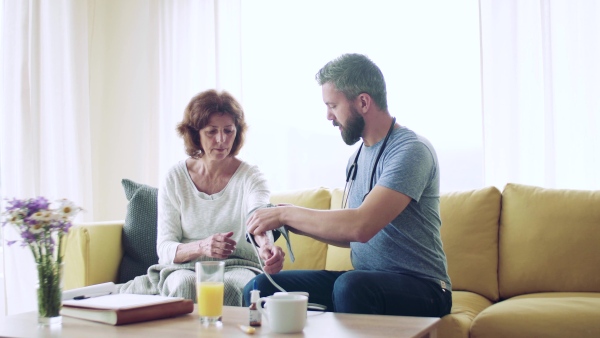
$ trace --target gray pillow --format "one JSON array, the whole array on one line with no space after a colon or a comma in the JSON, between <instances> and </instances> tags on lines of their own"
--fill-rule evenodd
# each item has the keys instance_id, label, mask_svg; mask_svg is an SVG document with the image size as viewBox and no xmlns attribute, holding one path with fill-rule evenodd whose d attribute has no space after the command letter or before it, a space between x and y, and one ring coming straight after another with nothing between
<instances>
[{"instance_id":1,"label":"gray pillow","mask_svg":"<svg viewBox=\"0 0 600 338\"><path fill-rule=\"evenodd\" d=\"M118 283L124 283L135 278L136 276L145 275L149 266L158 263L158 258L156 250L157 232L157 199L158 189L144 184L140 184L127 179L123 179L122 183L128 203L124 226L122 236L122 242L124 253L119 269Z\"/></svg>"}]
</instances>

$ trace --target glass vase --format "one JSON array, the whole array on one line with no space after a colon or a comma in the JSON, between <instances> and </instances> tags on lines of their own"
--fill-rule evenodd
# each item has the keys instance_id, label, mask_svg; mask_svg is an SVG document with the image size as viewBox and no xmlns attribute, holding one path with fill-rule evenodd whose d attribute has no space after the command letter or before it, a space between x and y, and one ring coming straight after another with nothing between
<instances>
[{"instance_id":1,"label":"glass vase","mask_svg":"<svg viewBox=\"0 0 600 338\"><path fill-rule=\"evenodd\" d=\"M38 275L38 283L36 287L37 295L38 323L42 325L58 325L62 323L62 317L60 313L62 302L63 275L64 263L59 263L49 260L42 263L36 264Z\"/></svg>"}]
</instances>

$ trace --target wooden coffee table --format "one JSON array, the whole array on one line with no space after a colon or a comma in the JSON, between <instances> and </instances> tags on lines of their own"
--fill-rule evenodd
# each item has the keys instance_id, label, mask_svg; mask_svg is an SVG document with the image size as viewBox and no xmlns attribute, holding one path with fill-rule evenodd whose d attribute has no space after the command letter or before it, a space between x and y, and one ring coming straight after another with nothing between
<instances>
[{"instance_id":1,"label":"wooden coffee table","mask_svg":"<svg viewBox=\"0 0 600 338\"><path fill-rule=\"evenodd\" d=\"M218 328L214 327L206 328L200 324L196 311L190 314L168 319L118 326L114 326L63 316L63 324L57 327L37 327L37 314L33 312L0 317L0 337L99 337L104 338L117 337L175 337L179 338L188 337L244 337L257 336L280 337L404 337L436 337L436 328L440 319L434 318L369 315L341 314L337 313L308 311L307 324L302 333L294 334L279 334L271 333L268 327L268 323L263 317L263 326L257 329L253 336L243 332L237 325L248 325L248 308L225 306L223 316L223 325Z\"/></svg>"}]
</instances>

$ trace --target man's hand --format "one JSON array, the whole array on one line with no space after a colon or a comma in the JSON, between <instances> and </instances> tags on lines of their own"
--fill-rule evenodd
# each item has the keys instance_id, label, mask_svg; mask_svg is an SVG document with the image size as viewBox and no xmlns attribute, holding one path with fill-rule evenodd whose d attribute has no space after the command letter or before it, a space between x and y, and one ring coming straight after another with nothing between
<instances>
[{"instance_id":1,"label":"man's hand","mask_svg":"<svg viewBox=\"0 0 600 338\"><path fill-rule=\"evenodd\" d=\"M247 228L248 232L254 235L260 235L270 230L278 229L282 224L280 220L280 213L282 208L277 207L275 208L264 208L257 210L251 215L247 221Z\"/></svg>"},{"instance_id":2,"label":"man's hand","mask_svg":"<svg viewBox=\"0 0 600 338\"><path fill-rule=\"evenodd\" d=\"M234 251L236 247L236 241L230 238L233 234L233 232L229 232L225 233L218 233L199 241L197 241L199 253L203 256L215 258L220 259L224 259L229 257Z\"/></svg>"},{"instance_id":3,"label":"man's hand","mask_svg":"<svg viewBox=\"0 0 600 338\"><path fill-rule=\"evenodd\" d=\"M277 273L282 270L284 261L285 254L281 247L269 244L265 244L259 248L259 253L261 257L264 262L264 268L265 272L269 274L273 274Z\"/></svg>"}]
</instances>

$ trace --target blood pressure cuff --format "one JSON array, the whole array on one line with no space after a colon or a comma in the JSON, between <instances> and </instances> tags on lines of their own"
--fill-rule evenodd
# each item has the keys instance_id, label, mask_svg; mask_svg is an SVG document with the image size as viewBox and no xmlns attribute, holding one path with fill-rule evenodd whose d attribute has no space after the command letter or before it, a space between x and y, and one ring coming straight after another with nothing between
<instances>
[{"instance_id":1,"label":"blood pressure cuff","mask_svg":"<svg viewBox=\"0 0 600 338\"><path fill-rule=\"evenodd\" d=\"M272 238L273 243L280 237L281 233L279 229L275 229L275 230L267 232L267 235ZM267 205L262 205L257 207L253 209L248 213L247 218L249 218L256 210L264 208L276 207L276 205L270 204L265 204ZM246 231L246 238L247 242L252 243L256 243L254 239L254 235ZM258 247L257 243L255 245Z\"/></svg>"},{"instance_id":2,"label":"blood pressure cuff","mask_svg":"<svg viewBox=\"0 0 600 338\"><path fill-rule=\"evenodd\" d=\"M268 232L267 235L273 237L273 244L282 234L286 241L287 246L290 257L291 262L294 262L295 260L291 245L290 239L288 231L285 227L283 224L281 227ZM247 217L250 217L257 209L275 207L277 206L272 204L268 204L266 205L260 206L253 209L248 213ZM246 231L246 239L249 243L253 244L258 247L254 239L254 235L253 235Z\"/></svg>"},{"instance_id":3,"label":"blood pressure cuff","mask_svg":"<svg viewBox=\"0 0 600 338\"><path fill-rule=\"evenodd\" d=\"M279 229L274 229L276 230L268 231L267 234L268 236L272 237L273 243L281 236L281 233ZM254 235L247 232L246 234L246 238L247 242L252 243L250 244L255 243L254 236ZM255 244L256 247L259 247L258 244Z\"/></svg>"}]
</instances>

